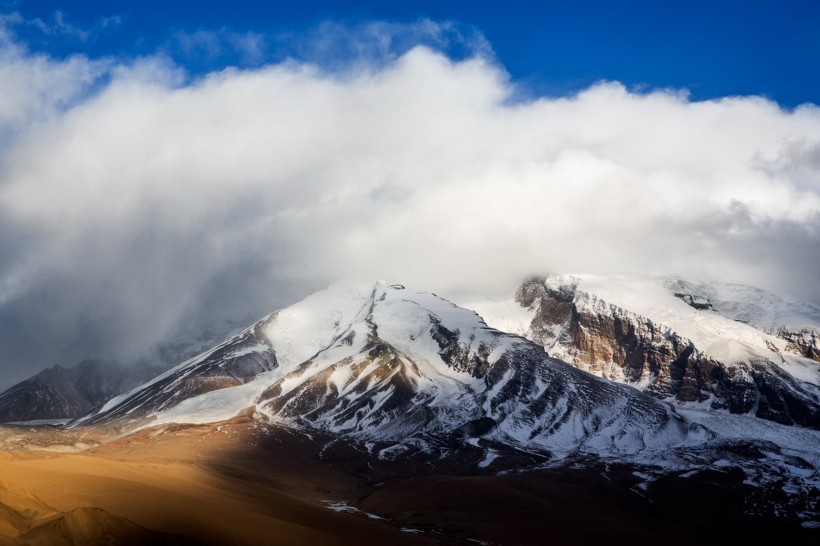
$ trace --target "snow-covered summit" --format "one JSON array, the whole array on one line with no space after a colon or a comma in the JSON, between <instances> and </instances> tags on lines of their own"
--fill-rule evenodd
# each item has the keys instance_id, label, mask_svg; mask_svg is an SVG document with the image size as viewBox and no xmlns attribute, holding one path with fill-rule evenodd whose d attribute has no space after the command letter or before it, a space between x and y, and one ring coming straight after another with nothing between
<instances>
[{"instance_id":1,"label":"snow-covered summit","mask_svg":"<svg viewBox=\"0 0 820 546\"><path fill-rule=\"evenodd\" d=\"M107 404L101 411L84 419L85 423L141 418L155 422L205 422L228 418L249 407L286 426L307 427L339 435L390 442L427 441L431 438L482 438L521 448L554 452L632 453L702 442L711 437L708 431L681 418L670 406L632 389L597 378L546 355L541 347L518 336L490 328L479 315L429 293L381 282L368 286L335 285L288 308L277 311L231 340Z\"/></svg>"},{"instance_id":2,"label":"snow-covered summit","mask_svg":"<svg viewBox=\"0 0 820 546\"><path fill-rule=\"evenodd\" d=\"M800 315L798 306L790 306L772 294L743 285L694 283L668 277L606 277L590 275L549 276L545 282L546 287L555 289L574 284L579 304L591 309L597 306L614 306L648 318L654 322L667 327L690 340L703 352L717 359L728 362L743 361L754 355L772 356L773 352L785 351L787 342L770 334L777 329L779 318L814 320L810 316ZM778 301L781 305L764 308L759 305L763 300ZM762 322L775 325L769 331L753 326ZM690 304L683 295L696 296ZM713 308L698 308L698 302L705 306L711 303ZM819 384L820 376L815 376L812 382ZM749 317L750 320L740 321L738 317ZM723 299L718 298L717 293L725 294Z\"/></svg>"},{"instance_id":3,"label":"snow-covered summit","mask_svg":"<svg viewBox=\"0 0 820 546\"><path fill-rule=\"evenodd\" d=\"M693 281L671 276L657 278L664 287L679 297L691 296L700 300L709 309L727 318L744 323L770 334L776 334L781 328L806 327L820 328L820 307L785 295L781 295L757 288L737 283Z\"/></svg>"},{"instance_id":4,"label":"snow-covered summit","mask_svg":"<svg viewBox=\"0 0 820 546\"><path fill-rule=\"evenodd\" d=\"M682 405L705 404L713 409L752 414L784 423L820 427L820 368L815 315L812 306L739 285L695 283L672 277L607 277L588 275L553 275L524 282L514 299L471 304L492 326L509 329L544 346L551 355L596 374L637 387L656 396ZM786 319L807 325L801 329L785 328L778 323ZM754 326L765 322L771 328L769 332Z\"/></svg>"}]
</instances>

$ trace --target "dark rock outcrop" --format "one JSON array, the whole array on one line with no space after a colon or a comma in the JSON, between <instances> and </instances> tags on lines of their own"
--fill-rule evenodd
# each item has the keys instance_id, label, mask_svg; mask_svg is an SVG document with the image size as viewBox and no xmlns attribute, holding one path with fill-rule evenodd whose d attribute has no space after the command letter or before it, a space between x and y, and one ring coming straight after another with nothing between
<instances>
[{"instance_id":1,"label":"dark rock outcrop","mask_svg":"<svg viewBox=\"0 0 820 546\"><path fill-rule=\"evenodd\" d=\"M600 301L590 305L579 305L579 301L591 296L576 292L576 285L569 283L557 287L549 285L543 277L533 277L524 282L516 293L516 302L535 311L527 337L548 349L560 349L561 356L577 367L609 378L633 384L655 397L680 402L708 402L713 409L725 409L733 413L752 413L758 417L786 424L795 424L820 429L819 389L814 385L799 381L765 358L751 359L746 362L721 362L704 353L690 340L647 318ZM817 344L816 331L799 330L784 338L795 344L800 353L811 358L816 354L813 343ZM708 309L703 302L697 301L698 309Z\"/></svg>"},{"instance_id":2,"label":"dark rock outcrop","mask_svg":"<svg viewBox=\"0 0 820 546\"><path fill-rule=\"evenodd\" d=\"M817 328L807 327L797 328L781 327L776 333L777 337L788 341L787 349L797 354L814 360L820 362L820 332Z\"/></svg>"}]
</instances>

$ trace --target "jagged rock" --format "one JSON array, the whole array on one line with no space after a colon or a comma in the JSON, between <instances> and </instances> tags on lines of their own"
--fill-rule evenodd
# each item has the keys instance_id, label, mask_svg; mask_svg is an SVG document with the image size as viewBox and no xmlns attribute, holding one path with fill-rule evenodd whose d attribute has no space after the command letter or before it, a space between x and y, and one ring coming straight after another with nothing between
<instances>
[{"instance_id":1,"label":"jagged rock","mask_svg":"<svg viewBox=\"0 0 820 546\"><path fill-rule=\"evenodd\" d=\"M684 402L708 402L714 409L725 409L733 413L753 413L759 418L820 429L819 392L818 387L795 378L764 356L725 362L710 355L692 341L665 325L602 300L578 288L578 279L566 277L548 282L546 277L531 277L516 290L515 301L533 312L526 336L544 347L549 352L579 368L610 379L631 384L658 398ZM794 352L815 360L818 353L817 330L812 328L780 330L779 336L789 341ZM675 292L675 296L697 310L711 312L713 306L706 297Z\"/></svg>"},{"instance_id":2,"label":"jagged rock","mask_svg":"<svg viewBox=\"0 0 820 546\"><path fill-rule=\"evenodd\" d=\"M708 298L704 296L700 296L686 293L677 292L673 295L679 298L692 307L699 310L713 310L714 308Z\"/></svg>"},{"instance_id":3,"label":"jagged rock","mask_svg":"<svg viewBox=\"0 0 820 546\"><path fill-rule=\"evenodd\" d=\"M820 362L820 332L817 328L809 327L795 328L797 327L781 327L777 332L776 336L789 342L786 349L810 359Z\"/></svg>"}]
</instances>

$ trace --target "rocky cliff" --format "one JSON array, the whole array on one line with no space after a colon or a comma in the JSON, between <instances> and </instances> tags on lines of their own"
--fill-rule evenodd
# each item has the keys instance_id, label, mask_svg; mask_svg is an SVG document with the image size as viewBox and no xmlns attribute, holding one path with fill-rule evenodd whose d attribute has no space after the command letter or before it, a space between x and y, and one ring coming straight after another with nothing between
<instances>
[{"instance_id":1,"label":"rocky cliff","mask_svg":"<svg viewBox=\"0 0 820 546\"><path fill-rule=\"evenodd\" d=\"M633 385L656 397L682 403L703 403L714 409L725 409L732 413L748 413L780 423L820 428L819 392L817 385L794 376L782 366L791 353L817 360L817 329L782 329L778 335L788 343L780 344L761 333L766 349L735 343L734 351L720 350L713 354L669 325L610 303L592 293L579 288L577 279L570 277L534 277L522 283L514 298L519 305L531 311L532 317L525 335L546 348L549 353L591 373ZM709 301L689 295L672 294L700 313L715 314ZM790 364L807 364L792 358ZM725 345L732 345L735 340L728 340Z\"/></svg>"}]
</instances>

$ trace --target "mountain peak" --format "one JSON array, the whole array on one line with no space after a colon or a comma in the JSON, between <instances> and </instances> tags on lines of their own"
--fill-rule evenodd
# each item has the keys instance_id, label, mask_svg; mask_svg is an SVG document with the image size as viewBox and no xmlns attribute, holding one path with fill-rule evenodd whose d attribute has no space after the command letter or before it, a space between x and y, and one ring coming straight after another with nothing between
<instances>
[{"instance_id":1,"label":"mountain peak","mask_svg":"<svg viewBox=\"0 0 820 546\"><path fill-rule=\"evenodd\" d=\"M635 387L661 399L672 401L682 410L702 407L739 414L747 413L786 424L820 427L820 366L814 357L820 354L820 335L812 325L818 319L811 307L758 289L737 284L694 282L674 277L644 277L577 275L552 275L528 280L517 290L515 301L473 304L493 325L512 330L543 346L550 354L597 375ZM781 320L795 320L809 327L777 327ZM754 325L768 322L771 333Z\"/></svg>"},{"instance_id":2,"label":"mountain peak","mask_svg":"<svg viewBox=\"0 0 820 546\"><path fill-rule=\"evenodd\" d=\"M522 324L521 329L495 328L499 306L486 308L480 314L431 293L389 283L339 283L269 315L224 342L115 397L71 426L111 422L130 430L176 423L217 423L243 416L310 437L329 458L339 449L375 461L413 460L500 470L579 461L602 460L681 473L695 464L705 467L728 458L762 484L774 473L789 491L806 492L816 486L800 472L817 465L808 461L795 471L778 453L801 458L812 449L812 429L793 434L778 422L816 427L819 387L793 370L798 363L807 379L818 367L814 361L785 352L787 343L712 310L691 305L660 280L597 277L574 275L529 278L505 305ZM745 360L719 361L711 342L719 340L745 348ZM680 326L704 329L700 337L686 337L676 328ZM812 340L811 332L791 331L791 335ZM748 456L738 442L765 460ZM761 432L784 447L761 440ZM642 308L631 301L645 295ZM756 337L739 336L753 330Z\"/></svg>"},{"instance_id":3,"label":"mountain peak","mask_svg":"<svg viewBox=\"0 0 820 546\"><path fill-rule=\"evenodd\" d=\"M435 438L465 439L465 433L543 453L565 453L581 450L599 453L630 453L703 441L711 433L676 414L670 407L632 389L595 378L549 357L540 346L523 338L490 328L478 314L430 293L383 282L372 284L338 284L274 313L232 339L123 396L118 397L81 423L150 417L149 423L228 419L250 406L273 422L357 438L405 445L431 442Z\"/></svg>"}]
</instances>

